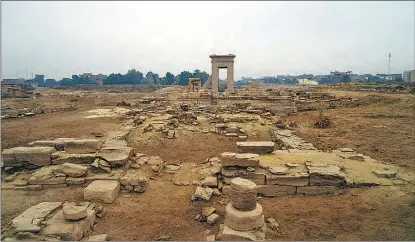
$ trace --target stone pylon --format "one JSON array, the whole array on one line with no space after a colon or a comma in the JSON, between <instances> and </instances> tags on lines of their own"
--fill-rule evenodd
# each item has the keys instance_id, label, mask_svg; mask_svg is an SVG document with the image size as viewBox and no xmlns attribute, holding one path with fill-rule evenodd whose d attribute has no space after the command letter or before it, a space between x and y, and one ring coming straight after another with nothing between
<instances>
[{"instance_id":1,"label":"stone pylon","mask_svg":"<svg viewBox=\"0 0 415 242\"><path fill-rule=\"evenodd\" d=\"M229 194L231 201L226 207L226 212L224 225L222 226L217 239L224 240L265 240L266 226L264 219L262 206L256 202L257 194L257 185L252 181L238 177L231 180L231 186Z\"/></svg>"}]
</instances>

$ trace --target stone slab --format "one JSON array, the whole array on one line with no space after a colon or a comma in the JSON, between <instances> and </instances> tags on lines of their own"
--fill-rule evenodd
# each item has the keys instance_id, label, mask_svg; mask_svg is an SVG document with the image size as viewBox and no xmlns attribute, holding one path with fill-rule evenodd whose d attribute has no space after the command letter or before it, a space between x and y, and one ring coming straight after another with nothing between
<instances>
[{"instance_id":1,"label":"stone slab","mask_svg":"<svg viewBox=\"0 0 415 242\"><path fill-rule=\"evenodd\" d=\"M62 203L60 202L42 202L25 210L24 212L12 220L12 224L15 228L23 224L32 224L33 219L43 218L45 217L58 208L61 207Z\"/></svg>"},{"instance_id":2,"label":"stone slab","mask_svg":"<svg viewBox=\"0 0 415 242\"><path fill-rule=\"evenodd\" d=\"M249 141L251 142L245 141L247 142L236 142L236 144L238 148L240 153L246 153L263 154L272 153L274 150L274 142L266 141Z\"/></svg>"},{"instance_id":3,"label":"stone slab","mask_svg":"<svg viewBox=\"0 0 415 242\"><path fill-rule=\"evenodd\" d=\"M116 198L120 189L120 184L118 180L96 180L92 182L84 189L84 198L87 200L95 200L107 203L112 203Z\"/></svg>"},{"instance_id":4,"label":"stone slab","mask_svg":"<svg viewBox=\"0 0 415 242\"><path fill-rule=\"evenodd\" d=\"M64 150L68 153L77 153L81 154L88 153L94 153L102 147L102 140L100 139L72 139L68 140L64 140Z\"/></svg>"},{"instance_id":5,"label":"stone slab","mask_svg":"<svg viewBox=\"0 0 415 242\"><path fill-rule=\"evenodd\" d=\"M218 239L222 241L265 241L266 235L266 226L265 222L262 227L254 230L246 231L241 231L235 230L225 225L223 226L223 230L221 230L218 236Z\"/></svg>"},{"instance_id":6,"label":"stone slab","mask_svg":"<svg viewBox=\"0 0 415 242\"><path fill-rule=\"evenodd\" d=\"M334 186L308 186L306 187L297 187L297 194L308 195L327 195L334 194L338 192L340 192L340 190L338 187Z\"/></svg>"},{"instance_id":7,"label":"stone slab","mask_svg":"<svg viewBox=\"0 0 415 242\"><path fill-rule=\"evenodd\" d=\"M109 162L112 166L119 165L123 165L127 163L130 158L134 155L134 151L133 148L129 147L105 147L99 151L97 155L102 158Z\"/></svg>"},{"instance_id":8,"label":"stone slab","mask_svg":"<svg viewBox=\"0 0 415 242\"><path fill-rule=\"evenodd\" d=\"M264 224L264 219L263 210L261 205L257 203L254 210L246 211L241 211L233 207L230 202L226 207L225 224L231 228L235 230L243 231L247 231L259 228Z\"/></svg>"},{"instance_id":9,"label":"stone slab","mask_svg":"<svg viewBox=\"0 0 415 242\"><path fill-rule=\"evenodd\" d=\"M251 167L254 167L259 165L259 156L258 154L246 153L242 154L230 153L226 152L225 155L223 152L221 158L222 162L222 166L226 167L229 166ZM235 155L230 155L233 154Z\"/></svg>"},{"instance_id":10,"label":"stone slab","mask_svg":"<svg viewBox=\"0 0 415 242\"><path fill-rule=\"evenodd\" d=\"M46 166L51 164L51 154L56 151L54 148L50 147L15 147L11 149L13 151L16 161L22 163L26 163L32 164L38 166Z\"/></svg>"}]
</instances>

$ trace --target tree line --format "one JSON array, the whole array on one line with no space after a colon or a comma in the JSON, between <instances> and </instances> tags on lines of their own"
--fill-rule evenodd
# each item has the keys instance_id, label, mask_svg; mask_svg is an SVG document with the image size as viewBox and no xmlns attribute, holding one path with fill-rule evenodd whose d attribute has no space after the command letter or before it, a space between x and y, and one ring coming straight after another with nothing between
<instances>
[{"instance_id":1,"label":"tree line","mask_svg":"<svg viewBox=\"0 0 415 242\"><path fill-rule=\"evenodd\" d=\"M159 74L149 71L145 76L142 72L132 69L128 70L126 74L116 73L111 73L108 77L103 80L103 85L124 84L145 84L168 85L188 85L188 78L200 78L203 84L208 80L209 74L204 71L197 69L192 72L187 71L183 71L176 76L170 72L167 72L164 77L160 77ZM48 79L44 80L42 76L37 77L26 81L27 83L36 85L40 87L59 86L93 85L97 85L97 83L89 80L88 77L81 76L75 75L70 78L64 78L58 81L54 79Z\"/></svg>"}]
</instances>

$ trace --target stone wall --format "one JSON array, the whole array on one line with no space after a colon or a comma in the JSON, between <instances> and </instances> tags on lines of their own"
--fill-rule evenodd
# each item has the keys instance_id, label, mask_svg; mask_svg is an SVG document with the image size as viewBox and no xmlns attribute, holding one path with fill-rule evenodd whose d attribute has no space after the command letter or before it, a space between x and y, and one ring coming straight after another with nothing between
<instances>
[{"instance_id":1,"label":"stone wall","mask_svg":"<svg viewBox=\"0 0 415 242\"><path fill-rule=\"evenodd\" d=\"M121 85L82 85L67 87L62 86L58 86L50 87L54 89L76 90L92 91L113 92L139 92L148 93L170 86L164 85L152 85L136 84L138 85L132 84L125 84Z\"/></svg>"}]
</instances>

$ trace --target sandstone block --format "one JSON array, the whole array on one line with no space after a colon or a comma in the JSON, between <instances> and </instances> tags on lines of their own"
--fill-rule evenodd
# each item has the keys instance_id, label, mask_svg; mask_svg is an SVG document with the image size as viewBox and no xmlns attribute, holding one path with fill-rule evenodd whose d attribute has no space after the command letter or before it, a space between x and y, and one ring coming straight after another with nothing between
<instances>
[{"instance_id":1,"label":"sandstone block","mask_svg":"<svg viewBox=\"0 0 415 242\"><path fill-rule=\"evenodd\" d=\"M254 190L240 191L236 190L231 187L229 191L228 192L229 198L230 196L231 203L233 207L240 210L247 211L255 209L255 207L257 203L256 199L257 197L257 191L255 188Z\"/></svg>"},{"instance_id":2,"label":"sandstone block","mask_svg":"<svg viewBox=\"0 0 415 242\"><path fill-rule=\"evenodd\" d=\"M87 215L87 207L85 206L68 205L64 205L63 208L63 215L66 220L77 220L85 218Z\"/></svg>"},{"instance_id":3,"label":"sandstone block","mask_svg":"<svg viewBox=\"0 0 415 242\"><path fill-rule=\"evenodd\" d=\"M108 238L107 234L101 234L99 235L94 235L89 237L88 240L89 241L104 241L108 240Z\"/></svg>"},{"instance_id":4,"label":"sandstone block","mask_svg":"<svg viewBox=\"0 0 415 242\"><path fill-rule=\"evenodd\" d=\"M68 163L64 163L63 165L62 163L62 167L60 171L70 177L78 177L82 176L86 174L88 170L88 168L89 167L80 165Z\"/></svg>"},{"instance_id":5,"label":"sandstone block","mask_svg":"<svg viewBox=\"0 0 415 242\"><path fill-rule=\"evenodd\" d=\"M42 185L43 190L44 189L59 188L63 188L67 186L67 184L46 184Z\"/></svg>"},{"instance_id":6,"label":"sandstone block","mask_svg":"<svg viewBox=\"0 0 415 242\"><path fill-rule=\"evenodd\" d=\"M73 185L77 185L84 184L85 182L85 178L77 178L69 177L67 178L66 179L66 184Z\"/></svg>"},{"instance_id":7,"label":"sandstone block","mask_svg":"<svg viewBox=\"0 0 415 242\"><path fill-rule=\"evenodd\" d=\"M107 203L112 203L116 198L120 189L120 185L118 181L116 180L96 180L92 182L84 189L84 198L87 200L96 200L101 201Z\"/></svg>"},{"instance_id":8,"label":"sandstone block","mask_svg":"<svg viewBox=\"0 0 415 242\"><path fill-rule=\"evenodd\" d=\"M102 140L98 139L72 139L68 140L64 140L64 150L68 153L77 153L81 154L88 153L94 153L102 147Z\"/></svg>"},{"instance_id":9,"label":"sandstone block","mask_svg":"<svg viewBox=\"0 0 415 242\"><path fill-rule=\"evenodd\" d=\"M43 218L45 217L53 211L61 206L63 204L60 202L42 202L25 210L24 212L17 217L12 220L12 224L15 228L23 224L32 224L32 220L39 218Z\"/></svg>"},{"instance_id":10,"label":"sandstone block","mask_svg":"<svg viewBox=\"0 0 415 242\"><path fill-rule=\"evenodd\" d=\"M207 177L201 181L201 184L202 186L217 187L218 185L217 177L213 176L208 176L210 177Z\"/></svg>"},{"instance_id":11,"label":"sandstone block","mask_svg":"<svg viewBox=\"0 0 415 242\"><path fill-rule=\"evenodd\" d=\"M264 141L254 141L256 142L250 141L252 142L237 142L236 144L238 148L240 153L246 153L263 154L272 153L274 150L274 142Z\"/></svg>"},{"instance_id":12,"label":"sandstone block","mask_svg":"<svg viewBox=\"0 0 415 242\"><path fill-rule=\"evenodd\" d=\"M112 165L122 165L126 164L129 159L134 155L134 151L133 148L129 147L106 147L101 149L97 155L101 157L107 161Z\"/></svg>"},{"instance_id":13,"label":"sandstone block","mask_svg":"<svg viewBox=\"0 0 415 242\"><path fill-rule=\"evenodd\" d=\"M249 153L230 155L233 153L222 153L222 166L226 167L229 166L238 166L245 167L258 166L259 164L259 155L257 154L253 154Z\"/></svg>"},{"instance_id":14,"label":"sandstone block","mask_svg":"<svg viewBox=\"0 0 415 242\"><path fill-rule=\"evenodd\" d=\"M266 230L266 224L264 223L260 228L253 230L245 231L241 231L235 230L226 225L224 225L218 236L218 240L225 241L263 241L265 240Z\"/></svg>"},{"instance_id":15,"label":"sandstone block","mask_svg":"<svg viewBox=\"0 0 415 242\"><path fill-rule=\"evenodd\" d=\"M16 160L13 150L14 149L4 149L2 153L2 160L3 166L8 167L19 167L23 165L24 163L24 162Z\"/></svg>"},{"instance_id":16,"label":"sandstone block","mask_svg":"<svg viewBox=\"0 0 415 242\"><path fill-rule=\"evenodd\" d=\"M255 209L248 211L241 211L235 208L229 203L226 207L225 224L231 228L235 230L243 231L247 231L256 229L260 227L264 224L264 218L262 206L257 203Z\"/></svg>"},{"instance_id":17,"label":"sandstone block","mask_svg":"<svg viewBox=\"0 0 415 242\"><path fill-rule=\"evenodd\" d=\"M50 147L14 147L16 148L12 148L16 161L20 163L25 163L25 162L38 166L46 166L51 164L51 154L56 151L55 150L54 148Z\"/></svg>"},{"instance_id":18,"label":"sandstone block","mask_svg":"<svg viewBox=\"0 0 415 242\"><path fill-rule=\"evenodd\" d=\"M213 224L218 221L220 217L219 215L214 213L207 217L207 223L209 224Z\"/></svg>"},{"instance_id":19,"label":"sandstone block","mask_svg":"<svg viewBox=\"0 0 415 242\"><path fill-rule=\"evenodd\" d=\"M231 180L231 188L237 191L246 192L255 190L256 192L257 185L253 182L249 180L241 178L238 177Z\"/></svg>"},{"instance_id":20,"label":"sandstone block","mask_svg":"<svg viewBox=\"0 0 415 242\"><path fill-rule=\"evenodd\" d=\"M377 177L386 178L392 178L396 177L397 173L396 171L384 170L374 170L371 172L377 176Z\"/></svg>"},{"instance_id":21,"label":"sandstone block","mask_svg":"<svg viewBox=\"0 0 415 242\"><path fill-rule=\"evenodd\" d=\"M197 187L194 195L197 199L198 198L205 200L210 200L211 197L213 193L213 189L209 188Z\"/></svg>"}]
</instances>

